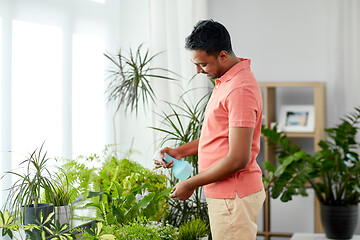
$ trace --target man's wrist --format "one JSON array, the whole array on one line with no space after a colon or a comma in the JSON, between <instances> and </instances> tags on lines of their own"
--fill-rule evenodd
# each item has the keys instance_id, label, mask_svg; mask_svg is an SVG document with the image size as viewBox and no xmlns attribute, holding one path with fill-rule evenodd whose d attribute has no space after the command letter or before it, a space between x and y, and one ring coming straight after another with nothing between
<instances>
[{"instance_id":1,"label":"man's wrist","mask_svg":"<svg viewBox=\"0 0 360 240\"><path fill-rule=\"evenodd\" d=\"M185 180L187 184L190 188L195 189L199 187L200 187L200 186L197 181L198 175L195 176L190 178L186 180Z\"/></svg>"}]
</instances>

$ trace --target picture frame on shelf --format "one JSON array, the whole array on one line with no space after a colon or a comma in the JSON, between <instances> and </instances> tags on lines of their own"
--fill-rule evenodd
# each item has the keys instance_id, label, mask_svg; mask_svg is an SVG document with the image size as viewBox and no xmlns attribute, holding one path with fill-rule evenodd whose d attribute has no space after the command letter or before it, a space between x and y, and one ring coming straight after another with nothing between
<instances>
[{"instance_id":1,"label":"picture frame on shelf","mask_svg":"<svg viewBox=\"0 0 360 240\"><path fill-rule=\"evenodd\" d=\"M282 132L314 132L315 128L315 124L314 107L313 105L283 105L280 109L279 123L279 127Z\"/></svg>"}]
</instances>

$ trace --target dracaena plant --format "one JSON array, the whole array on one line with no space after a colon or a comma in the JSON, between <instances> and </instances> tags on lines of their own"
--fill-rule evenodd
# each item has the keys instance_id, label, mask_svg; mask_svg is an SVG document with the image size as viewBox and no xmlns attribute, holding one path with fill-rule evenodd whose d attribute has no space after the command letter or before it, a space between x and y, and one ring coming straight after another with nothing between
<instances>
[{"instance_id":1,"label":"dracaena plant","mask_svg":"<svg viewBox=\"0 0 360 240\"><path fill-rule=\"evenodd\" d=\"M269 142L277 147L277 156L278 166L268 161L264 161L264 166L268 173L267 177L263 177L266 188L271 187L271 194L274 199L280 196L281 200L286 202L292 199L292 196L300 194L306 196L306 188L308 183L313 188L317 198L322 204L329 205L353 205L360 202L360 164L358 151L360 146L356 139L359 128L360 112L360 108L356 107L354 112L341 119L341 123L332 128L325 129L327 136L327 140L321 140L318 144L321 149L311 155L301 150L299 147L292 145L290 141L285 134L277 132L276 126L272 129L263 127L262 132Z\"/></svg>"},{"instance_id":2,"label":"dracaena plant","mask_svg":"<svg viewBox=\"0 0 360 240\"><path fill-rule=\"evenodd\" d=\"M160 146L162 146L166 143L176 147L188 142L198 139L200 136L202 124L204 117L205 108L208 102L209 94L205 94L194 106L183 98L181 98L180 104L174 104L168 103L171 109L171 114L163 113L158 115L163 117L161 127L150 127L153 129L166 135L162 139ZM206 203L201 199L204 199L202 188L197 188L191 198L185 201L177 201L170 198L170 207L168 215L166 216L166 220L171 224L175 226L179 226L183 223L195 217L203 219L207 223L209 222ZM194 168L193 173L194 175L198 174L198 156L196 155L185 157L185 160L190 162ZM172 174L169 179L169 181L171 186L175 186L178 181Z\"/></svg>"},{"instance_id":3,"label":"dracaena plant","mask_svg":"<svg viewBox=\"0 0 360 240\"><path fill-rule=\"evenodd\" d=\"M20 217L21 221L24 221L24 215L30 206L37 208L38 204L41 203L42 195L46 192L52 195L55 193L55 189L57 189L61 186L57 179L59 179L56 173L52 172L50 169L50 164L48 164L50 160L47 156L47 152L43 150L44 142L41 147L32 152L25 160L20 163L20 169L11 170L6 172L5 175L9 174L15 176L17 179L13 185L11 186L5 207L9 208L17 218Z\"/></svg>"},{"instance_id":4,"label":"dracaena plant","mask_svg":"<svg viewBox=\"0 0 360 240\"><path fill-rule=\"evenodd\" d=\"M151 56L148 50L142 51L143 44L141 44L134 53L132 49L124 54L121 50L119 52L115 57L110 54L104 54L107 59L112 63L114 68L108 71L109 75L108 78L109 82L106 91L108 101L116 103L116 112L118 112L122 106L125 108L125 112L129 110L131 113L135 110L138 114L139 105L142 101L145 111L150 101L154 103L156 98L154 91L151 85L151 78L154 78L168 80L175 80L177 74L165 68L151 66L151 63L161 52Z\"/></svg>"}]
</instances>

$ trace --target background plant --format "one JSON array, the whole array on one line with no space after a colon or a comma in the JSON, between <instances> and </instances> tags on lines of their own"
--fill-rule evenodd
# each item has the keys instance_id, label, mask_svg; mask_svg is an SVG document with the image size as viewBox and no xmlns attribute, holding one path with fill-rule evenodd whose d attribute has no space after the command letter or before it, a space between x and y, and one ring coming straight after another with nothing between
<instances>
[{"instance_id":1,"label":"background plant","mask_svg":"<svg viewBox=\"0 0 360 240\"><path fill-rule=\"evenodd\" d=\"M61 182L57 181L59 178L56 171L53 171L48 163L50 159L47 156L47 152L43 150L44 142L40 148L32 152L25 160L20 163L20 169L8 171L4 174L11 174L18 178L10 189L10 191L5 206L6 209L10 209L14 214L15 217L19 219L23 223L25 219L23 218L29 207L32 203L35 209L41 201L42 195L46 192L51 195L53 195L55 190L61 186Z\"/></svg>"},{"instance_id":2,"label":"background plant","mask_svg":"<svg viewBox=\"0 0 360 240\"><path fill-rule=\"evenodd\" d=\"M149 183L145 183L131 190L130 193L124 195L125 190L118 182L114 181L112 186L106 190L101 192L90 192L88 198L99 197L99 203L89 203L85 206L92 206L97 208L102 215L104 223L107 225L114 224L125 224L129 222L138 217L143 216L153 220L154 216L154 212L156 213L157 209L153 207L158 201L162 201L164 198L168 200L171 189L166 189L162 192L158 194L155 192L148 192L148 194L145 193L144 190L148 190L151 186ZM136 193L140 192L141 194L139 199L137 199Z\"/></svg>"},{"instance_id":3,"label":"background plant","mask_svg":"<svg viewBox=\"0 0 360 240\"><path fill-rule=\"evenodd\" d=\"M112 153L108 152L109 148L106 148L102 156L94 155L87 157L82 156L80 160L65 160L63 167L68 178L70 185L75 186L79 195L82 196L82 201L90 200L93 207L96 207L98 215L97 219L101 220L105 216L111 219L115 216L120 219L114 212L121 211L125 211L124 205L128 211L131 206L135 205L136 201L144 197L149 194L153 195L152 201L147 202L146 208L138 209L140 213L155 221L160 221L164 215L168 208L168 197L162 197L157 199L156 196L162 196L163 192L167 189L167 180L165 175L159 174L149 169L145 168L139 164L131 160L125 158L118 160ZM125 198L127 203L117 209L113 204L121 204ZM91 164L99 166L98 168L86 167ZM82 208L92 206L88 204L82 206ZM142 186L147 183L145 192ZM130 215L126 215L131 219ZM107 213L104 215L104 210ZM111 216L107 216L111 213Z\"/></svg>"},{"instance_id":4,"label":"background plant","mask_svg":"<svg viewBox=\"0 0 360 240\"><path fill-rule=\"evenodd\" d=\"M28 239L33 240L38 240L40 239L45 240L49 239L54 240L69 240L76 239L76 237L69 228L68 224L60 225L59 221L53 221L54 217L54 212L48 215L47 217L43 216L42 211L40 214L40 218L36 220L38 224L31 224L24 226L24 229L28 236Z\"/></svg>"},{"instance_id":5,"label":"background plant","mask_svg":"<svg viewBox=\"0 0 360 240\"><path fill-rule=\"evenodd\" d=\"M308 182L314 190L317 197L321 203L328 205L350 205L357 204L360 200L360 165L359 156L357 152L359 148L356 138L360 116L360 108L355 107L355 112L348 115L341 119L341 123L332 128L325 129L329 140L321 140L318 144L321 150L310 155L300 150L300 148L292 145L289 139L283 134L277 132L276 128L272 129L263 128L263 133L270 143L278 147L277 151L278 153L277 160L280 164L277 168L272 162L265 162L264 167L268 171L268 175L264 180L267 187L274 185L271 189L272 197L276 198L281 195L281 201L288 201L292 199L292 196L297 194L306 195L306 183Z\"/></svg>"},{"instance_id":6,"label":"background plant","mask_svg":"<svg viewBox=\"0 0 360 240\"><path fill-rule=\"evenodd\" d=\"M10 215L9 211L6 210L4 213L0 210L0 228L2 231L2 236L6 236L7 234L12 240L13 236L13 231L17 231L19 230L19 226L18 225L15 221L15 217L12 215Z\"/></svg>"},{"instance_id":7,"label":"background plant","mask_svg":"<svg viewBox=\"0 0 360 240\"><path fill-rule=\"evenodd\" d=\"M114 240L116 239L114 235L110 233L105 233L103 230L103 224L100 220L99 222L93 222L90 228L85 230L85 232L81 235L79 239L96 240Z\"/></svg>"},{"instance_id":8,"label":"background plant","mask_svg":"<svg viewBox=\"0 0 360 240\"><path fill-rule=\"evenodd\" d=\"M125 107L125 113L128 109L131 112L135 110L138 114L139 101L143 103L145 109L151 100L154 104L156 97L150 83L150 78L155 78L167 80L175 80L175 78L166 76L170 73L174 76L178 75L167 69L156 67L151 67L150 64L160 53L150 56L148 48L143 54L142 50L143 44L140 44L135 53L131 49L124 55L121 50L116 56L112 56L109 54L104 54L107 59L114 65L114 68L108 71L109 73L108 79L110 80L106 91L108 102L115 102L116 106L116 112L118 112L122 106Z\"/></svg>"},{"instance_id":9,"label":"background plant","mask_svg":"<svg viewBox=\"0 0 360 240\"><path fill-rule=\"evenodd\" d=\"M159 145L162 146L166 143L173 147L177 147L185 143L190 142L199 138L201 133L201 129L204 118L204 114L209 95L205 95L194 105L187 102L183 95L180 104L174 104L168 103L172 111L170 114L163 113L162 128L158 127L151 127L155 130L166 134ZM185 201L179 201L170 199L170 207L169 212L166 217L166 220L171 224L175 226L179 226L183 223L195 217L203 219L207 224L209 221L207 211L207 207L203 193L203 187L196 189L192 197ZM198 156L196 155L185 157L185 160L190 162L193 167L193 175L198 174ZM171 173L169 180L171 186L175 186L178 181Z\"/></svg>"},{"instance_id":10,"label":"background plant","mask_svg":"<svg viewBox=\"0 0 360 240\"><path fill-rule=\"evenodd\" d=\"M179 232L178 239L181 240L198 240L209 235L210 234L210 230L209 225L205 223L202 219L197 219L195 218L182 224L179 228Z\"/></svg>"}]
</instances>

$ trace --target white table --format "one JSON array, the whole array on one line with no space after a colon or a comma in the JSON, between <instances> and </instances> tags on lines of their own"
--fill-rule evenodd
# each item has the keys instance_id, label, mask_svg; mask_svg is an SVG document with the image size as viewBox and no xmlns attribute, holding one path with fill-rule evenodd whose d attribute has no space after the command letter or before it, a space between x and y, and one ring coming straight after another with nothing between
<instances>
[{"instance_id":1,"label":"white table","mask_svg":"<svg viewBox=\"0 0 360 240\"><path fill-rule=\"evenodd\" d=\"M321 233L294 233L291 239L292 240L326 240L329 239L325 237L325 234ZM360 235L354 235L352 239L355 240L360 240Z\"/></svg>"}]
</instances>

